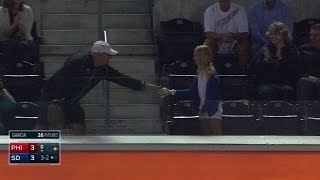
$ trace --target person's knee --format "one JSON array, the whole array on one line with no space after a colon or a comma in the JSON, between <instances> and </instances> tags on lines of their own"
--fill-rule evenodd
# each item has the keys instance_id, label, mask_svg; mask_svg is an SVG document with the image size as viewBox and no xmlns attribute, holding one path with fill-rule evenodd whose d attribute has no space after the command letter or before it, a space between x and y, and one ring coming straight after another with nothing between
<instances>
[{"instance_id":1,"label":"person's knee","mask_svg":"<svg viewBox=\"0 0 320 180\"><path fill-rule=\"evenodd\" d=\"M281 91L283 99L288 100L294 100L295 98L295 91L293 87L289 86L283 86L281 89Z\"/></svg>"},{"instance_id":2,"label":"person's knee","mask_svg":"<svg viewBox=\"0 0 320 180\"><path fill-rule=\"evenodd\" d=\"M315 82L315 84L318 90L320 90L320 78L318 78Z\"/></svg>"},{"instance_id":3,"label":"person's knee","mask_svg":"<svg viewBox=\"0 0 320 180\"><path fill-rule=\"evenodd\" d=\"M316 81L313 80L313 79L306 77L307 78L302 78L298 81L296 89L296 95L298 100L311 100L315 94L316 86L317 86Z\"/></svg>"},{"instance_id":4,"label":"person's knee","mask_svg":"<svg viewBox=\"0 0 320 180\"><path fill-rule=\"evenodd\" d=\"M306 77L307 78L302 78L298 81L297 86L297 88L302 87L309 87L313 85L314 83L311 79Z\"/></svg>"},{"instance_id":5,"label":"person's knee","mask_svg":"<svg viewBox=\"0 0 320 180\"><path fill-rule=\"evenodd\" d=\"M294 88L290 86L283 86L281 89L283 92L292 94L293 92L294 94Z\"/></svg>"},{"instance_id":6,"label":"person's knee","mask_svg":"<svg viewBox=\"0 0 320 180\"><path fill-rule=\"evenodd\" d=\"M259 87L258 85L257 96L260 98L269 99L275 96L275 92L274 88L270 87L272 86L266 85L260 85Z\"/></svg>"}]
</instances>

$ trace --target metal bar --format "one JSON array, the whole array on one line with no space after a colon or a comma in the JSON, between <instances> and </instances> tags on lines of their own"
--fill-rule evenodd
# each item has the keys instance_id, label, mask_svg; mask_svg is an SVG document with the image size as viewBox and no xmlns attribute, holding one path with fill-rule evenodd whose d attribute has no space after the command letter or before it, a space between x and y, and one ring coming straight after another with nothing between
<instances>
[{"instance_id":1,"label":"metal bar","mask_svg":"<svg viewBox=\"0 0 320 180\"><path fill-rule=\"evenodd\" d=\"M243 117L253 117L253 115L222 115L222 117L230 117L234 118Z\"/></svg>"},{"instance_id":2,"label":"metal bar","mask_svg":"<svg viewBox=\"0 0 320 180\"><path fill-rule=\"evenodd\" d=\"M110 89L109 88L109 84L108 82L104 80L102 84L103 94L103 96L105 100L104 104L105 114L105 124L106 134L110 134L110 130L109 126L110 122L110 117L109 100L110 102L109 93ZM103 28L103 0L98 0L98 30L99 40L103 40L103 39L107 42L106 32Z\"/></svg>"},{"instance_id":3,"label":"metal bar","mask_svg":"<svg viewBox=\"0 0 320 180\"><path fill-rule=\"evenodd\" d=\"M270 118L286 118L299 117L296 115L281 115L277 116L271 115L263 115L263 117Z\"/></svg>"}]
</instances>

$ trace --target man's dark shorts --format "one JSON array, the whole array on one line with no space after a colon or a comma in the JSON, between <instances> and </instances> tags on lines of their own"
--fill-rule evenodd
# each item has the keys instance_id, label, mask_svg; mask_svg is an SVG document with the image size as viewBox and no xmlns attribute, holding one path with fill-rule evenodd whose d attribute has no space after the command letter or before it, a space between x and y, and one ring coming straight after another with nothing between
<instances>
[{"instance_id":1,"label":"man's dark shorts","mask_svg":"<svg viewBox=\"0 0 320 180\"><path fill-rule=\"evenodd\" d=\"M64 113L65 125L67 126L71 124L84 124L85 122L85 113L83 109L78 102L77 103L71 104L61 104L61 107Z\"/></svg>"}]
</instances>

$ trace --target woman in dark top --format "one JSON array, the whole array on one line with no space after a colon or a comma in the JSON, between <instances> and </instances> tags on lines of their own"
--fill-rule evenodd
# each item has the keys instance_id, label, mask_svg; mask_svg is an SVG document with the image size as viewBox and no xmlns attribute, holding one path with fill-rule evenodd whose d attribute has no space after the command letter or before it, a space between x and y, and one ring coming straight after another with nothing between
<instances>
[{"instance_id":1,"label":"woman in dark top","mask_svg":"<svg viewBox=\"0 0 320 180\"><path fill-rule=\"evenodd\" d=\"M257 100L263 101L270 100L286 100L290 101L295 99L295 90L294 88L300 75L301 70L300 69L299 59L298 57L299 53L295 47L291 42L291 36L289 32L288 28L284 23L280 22L276 22L271 24L267 33L270 39L264 47L263 46L253 60L250 69L251 73L255 74L256 80L257 91L256 95Z\"/></svg>"}]
</instances>

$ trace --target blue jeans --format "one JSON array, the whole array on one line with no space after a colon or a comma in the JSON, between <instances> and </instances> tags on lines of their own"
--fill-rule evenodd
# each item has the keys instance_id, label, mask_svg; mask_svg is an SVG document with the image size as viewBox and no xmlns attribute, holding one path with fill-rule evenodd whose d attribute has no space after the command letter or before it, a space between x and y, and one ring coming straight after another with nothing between
<instances>
[{"instance_id":1,"label":"blue jeans","mask_svg":"<svg viewBox=\"0 0 320 180\"><path fill-rule=\"evenodd\" d=\"M280 100L282 100L291 101L295 99L295 94L294 89L292 86L281 84L273 84L269 83L271 84L264 84L258 85L257 94L257 99L261 101Z\"/></svg>"},{"instance_id":2,"label":"blue jeans","mask_svg":"<svg viewBox=\"0 0 320 180\"><path fill-rule=\"evenodd\" d=\"M319 100L320 98L320 80L318 79L314 79L307 77L300 79L297 85L297 99L300 101L308 101Z\"/></svg>"}]
</instances>

